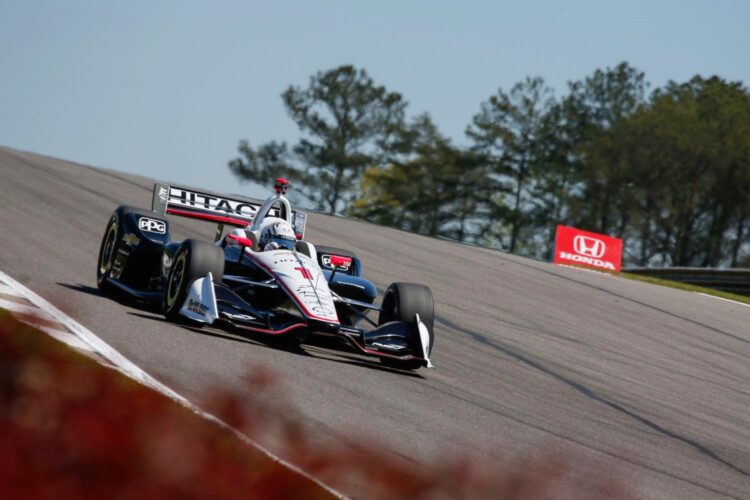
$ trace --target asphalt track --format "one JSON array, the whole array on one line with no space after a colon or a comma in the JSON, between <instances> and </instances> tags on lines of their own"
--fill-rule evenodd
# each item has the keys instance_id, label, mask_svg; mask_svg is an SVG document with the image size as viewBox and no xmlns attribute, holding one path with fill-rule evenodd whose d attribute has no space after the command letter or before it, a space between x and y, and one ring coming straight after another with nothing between
<instances>
[{"instance_id":1,"label":"asphalt track","mask_svg":"<svg viewBox=\"0 0 750 500\"><path fill-rule=\"evenodd\" d=\"M504 458L553 448L588 463L604 464L595 474L610 474L623 479L644 498L750 498L750 307L690 293L549 264L337 218L311 213L307 237L314 243L345 246L363 258L365 273L382 291L392 281L423 282L432 288L437 303L435 370L421 370L413 377L379 367L377 362L346 352L311 345L301 353L272 348L251 339L210 331L201 333L163 322L158 315L99 296L95 289L95 267L100 239L111 212L119 203L149 207L153 180L0 147L0 269L62 308L138 365L185 396L199 402L208 388L222 385L251 392L244 375L249 367L268 367L280 377L292 415L320 435L321 442L361 436L386 444L405 463L421 464L469 451L485 458ZM198 235L211 240L213 225L173 219L173 238Z\"/></svg>"}]
</instances>

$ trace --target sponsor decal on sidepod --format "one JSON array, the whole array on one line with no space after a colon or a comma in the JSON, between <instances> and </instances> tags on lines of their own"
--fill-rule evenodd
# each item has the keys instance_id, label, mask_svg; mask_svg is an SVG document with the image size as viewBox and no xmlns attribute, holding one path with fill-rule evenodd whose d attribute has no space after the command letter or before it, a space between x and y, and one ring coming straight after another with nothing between
<instances>
[{"instance_id":1,"label":"sponsor decal on sidepod","mask_svg":"<svg viewBox=\"0 0 750 500\"><path fill-rule=\"evenodd\" d=\"M153 219L145 217L141 217L138 222L139 228L144 231L162 234L166 234L166 223L160 220Z\"/></svg>"}]
</instances>

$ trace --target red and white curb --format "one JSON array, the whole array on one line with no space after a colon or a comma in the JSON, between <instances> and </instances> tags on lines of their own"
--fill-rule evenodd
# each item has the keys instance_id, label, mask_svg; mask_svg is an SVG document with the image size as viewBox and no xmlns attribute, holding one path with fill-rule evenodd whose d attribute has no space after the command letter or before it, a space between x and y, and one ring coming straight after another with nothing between
<instances>
[{"instance_id":1,"label":"red and white curb","mask_svg":"<svg viewBox=\"0 0 750 500\"><path fill-rule=\"evenodd\" d=\"M247 436L227 424L217 417L202 410L182 396L148 374L92 332L71 318L46 300L0 270L0 308L7 310L19 320L36 327L58 340L96 359L105 365L116 369L125 375L165 395L206 419L231 431L244 442L252 446L277 463L284 466L310 480L337 498L346 498L344 495L290 463L278 457Z\"/></svg>"},{"instance_id":2,"label":"red and white curb","mask_svg":"<svg viewBox=\"0 0 750 500\"><path fill-rule=\"evenodd\" d=\"M22 291L4 281L4 274L0 279L0 307L12 313L18 319L34 326L44 331L54 338L90 356L94 353L92 347L82 341L54 315L38 307L25 296Z\"/></svg>"}]
</instances>

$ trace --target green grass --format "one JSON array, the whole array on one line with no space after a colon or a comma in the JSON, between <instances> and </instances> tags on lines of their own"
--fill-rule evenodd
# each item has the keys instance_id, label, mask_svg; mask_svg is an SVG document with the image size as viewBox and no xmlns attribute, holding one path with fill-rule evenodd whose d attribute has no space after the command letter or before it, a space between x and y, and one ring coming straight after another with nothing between
<instances>
[{"instance_id":1,"label":"green grass","mask_svg":"<svg viewBox=\"0 0 750 500\"><path fill-rule=\"evenodd\" d=\"M743 303L750 305L750 297L690 284L673 281L625 272L619 273L612 273L624 278L653 284L693 292L698 292Z\"/></svg>"},{"instance_id":2,"label":"green grass","mask_svg":"<svg viewBox=\"0 0 750 500\"><path fill-rule=\"evenodd\" d=\"M750 305L750 296L741 295L729 292L720 291L714 289L691 284L662 279L644 275L626 272L617 272L600 269L596 269L596 271L618 277L652 284L686 291L703 293L709 295L739 302ZM592 269L584 266L570 266L573 267L579 267L582 269Z\"/></svg>"}]
</instances>

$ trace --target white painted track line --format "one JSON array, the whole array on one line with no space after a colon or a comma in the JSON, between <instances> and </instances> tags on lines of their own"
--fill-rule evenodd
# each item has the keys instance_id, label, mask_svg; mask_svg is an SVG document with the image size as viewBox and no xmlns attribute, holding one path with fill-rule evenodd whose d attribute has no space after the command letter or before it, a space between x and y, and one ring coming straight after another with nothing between
<instances>
[{"instance_id":1,"label":"white painted track line","mask_svg":"<svg viewBox=\"0 0 750 500\"><path fill-rule=\"evenodd\" d=\"M217 417L202 410L182 396L148 374L92 332L65 314L49 302L0 270L0 285L13 291L7 295L14 295L23 297L39 309L0 299L0 307L13 311L40 316L40 312L54 321L63 325L70 330L73 334L52 330L61 335L59 340L66 343L73 337L77 344L84 346L79 347L96 353L125 375L160 392L206 419L215 423L228 430L232 431L239 439L257 449L267 457L308 479L337 498L347 498L342 494L299 468L275 455L247 436L233 428ZM55 338L59 338L46 329L42 329ZM68 343L74 347L79 346Z\"/></svg>"},{"instance_id":2,"label":"white painted track line","mask_svg":"<svg viewBox=\"0 0 750 500\"><path fill-rule=\"evenodd\" d=\"M713 295L701 292L697 292L698 294L727 302L739 305L746 307L750 307L750 304L745 303Z\"/></svg>"},{"instance_id":3,"label":"white painted track line","mask_svg":"<svg viewBox=\"0 0 750 500\"><path fill-rule=\"evenodd\" d=\"M0 307L9 311L20 313L40 318L42 320L58 322L58 319L51 314L39 308L28 306L11 301L0 299Z\"/></svg>"},{"instance_id":4,"label":"white painted track line","mask_svg":"<svg viewBox=\"0 0 750 500\"><path fill-rule=\"evenodd\" d=\"M4 284L0 283L0 294L3 294L13 296L23 296L20 294L13 288Z\"/></svg>"},{"instance_id":5,"label":"white painted track line","mask_svg":"<svg viewBox=\"0 0 750 500\"><path fill-rule=\"evenodd\" d=\"M85 351L94 352L92 348L74 335L70 333L43 326L36 326L40 329L57 340L77 349Z\"/></svg>"}]
</instances>

